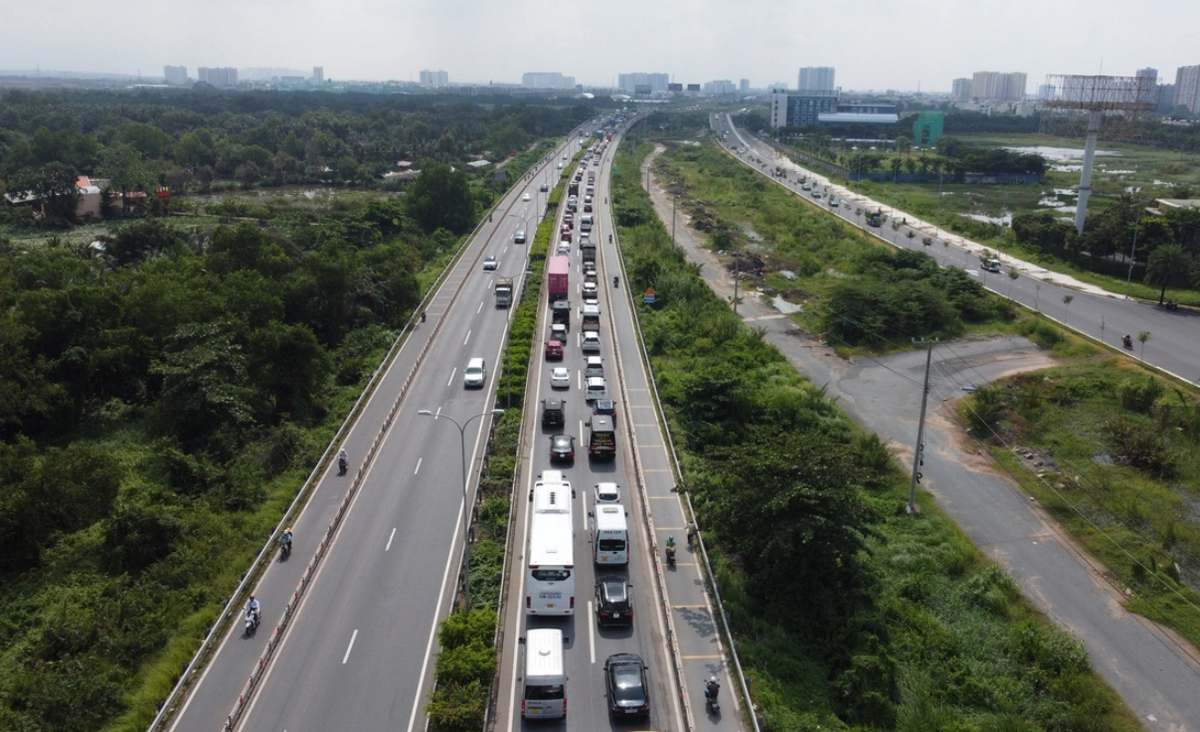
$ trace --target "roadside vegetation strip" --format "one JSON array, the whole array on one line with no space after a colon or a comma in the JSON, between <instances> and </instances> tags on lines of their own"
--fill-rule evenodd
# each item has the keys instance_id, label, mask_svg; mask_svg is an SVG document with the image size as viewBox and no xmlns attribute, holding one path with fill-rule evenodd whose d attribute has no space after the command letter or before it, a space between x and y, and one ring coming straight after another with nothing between
<instances>
[{"instance_id":1,"label":"roadside vegetation strip","mask_svg":"<svg viewBox=\"0 0 1200 732\"><path fill-rule=\"evenodd\" d=\"M1108 576L1127 597L1126 607L1171 628L1200 648L1200 594L1195 589L1200 580L1200 521L1192 508L1200 487L1200 399L1193 388L1175 383L1126 358L1108 357L1012 377L977 391L960 405L958 415L971 434L982 442L997 460L1087 551L1107 568Z\"/></svg>"},{"instance_id":2,"label":"roadside vegetation strip","mask_svg":"<svg viewBox=\"0 0 1200 732\"><path fill-rule=\"evenodd\" d=\"M991 728L1129 730L1140 728L1092 671L1082 645L1032 611L1008 576L981 555L925 494L917 517L904 514L908 480L876 436L865 434L718 299L676 247L640 187L638 166L650 146L642 144L633 158L623 147L614 176L613 200L630 287L656 289L656 304L638 308L658 387L683 459L684 478L706 536L742 661L752 681L752 698L768 728L781 731L823 728L986 729Z\"/></svg>"}]
</instances>

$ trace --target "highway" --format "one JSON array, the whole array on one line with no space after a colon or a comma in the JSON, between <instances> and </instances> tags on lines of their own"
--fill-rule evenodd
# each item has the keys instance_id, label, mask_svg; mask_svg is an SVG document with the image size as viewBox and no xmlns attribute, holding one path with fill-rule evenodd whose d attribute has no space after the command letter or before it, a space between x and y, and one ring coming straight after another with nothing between
<instances>
[{"instance_id":1,"label":"highway","mask_svg":"<svg viewBox=\"0 0 1200 732\"><path fill-rule=\"evenodd\" d=\"M515 229L536 227L539 183L556 179L555 164L566 145L575 145L575 133L551 155L537 175L505 195L492 222L485 222L427 308L428 320L414 328L344 442L355 467L364 459L399 395L403 400L341 521L340 525L235 730L425 729L423 708L429 692L438 623L451 609L462 548L463 493L460 444L453 423L417 414L426 409L462 423L491 409L497 367L512 309L495 309L491 286L496 276L524 277L527 250L511 241ZM294 520L295 546L290 562L274 561L254 589L263 607L263 627L247 638L238 622L230 628L169 728L183 732L219 730L241 694L282 612L341 505L354 473L340 478L335 470L323 475L302 513ZM471 476L476 474L486 441L488 418L471 420L464 435ZM489 371L484 389L467 391L463 386L463 369L469 357L485 357ZM479 264L486 253L499 258L498 271L485 273ZM533 201L520 200L527 191Z\"/></svg>"},{"instance_id":2,"label":"highway","mask_svg":"<svg viewBox=\"0 0 1200 732\"><path fill-rule=\"evenodd\" d=\"M1120 349L1122 335L1132 334L1135 339L1133 355L1183 380L1200 384L1200 312L1184 310L1169 311L1156 305L1127 300L1120 294L1108 293L1049 272L1042 268L1001 254L1003 272L990 274L980 268L979 256L985 248L870 199L790 162L777 162L789 171L785 178L774 177L775 151L763 142L734 128L727 115L712 115L712 124L719 138L722 132L729 132L725 143L734 155L810 203L898 247L923 251L945 265L955 266L978 278L987 289L1042 313L1088 337ZM855 212L881 209L890 217L880 228L869 227ZM817 200L801 189L800 176L821 189L823 197ZM830 207L827 191L843 202L836 208ZM1151 334L1144 346L1135 340L1142 331ZM1009 271L1016 269L1019 278L1010 280ZM926 236L932 240L930 247L922 244ZM898 218L902 223L894 229L891 223Z\"/></svg>"},{"instance_id":3,"label":"highway","mask_svg":"<svg viewBox=\"0 0 1200 732\"><path fill-rule=\"evenodd\" d=\"M523 465L524 484L517 494L518 507L513 546L518 548L511 565L503 637L502 671L496 715L499 729L648 729L681 728L679 703L666 646L667 632L659 609L663 602L656 589L648 537L628 425L629 400L621 369L637 368L636 357L617 356L614 333L618 311L628 319L628 306L623 289L612 285L612 276L621 272L608 236L614 231L608 202L610 166L617 142L613 141L604 152L602 162L592 161L586 169L597 173L594 212L596 226L590 234L598 249L597 264L601 313L601 351L610 395L617 403L617 459L610 462L588 459L586 422L593 411L584 398L581 381L585 355L579 345L582 266L577 226L570 256L570 299L574 314L563 360L547 362L538 349L527 401L531 413L524 441L530 448ZM528 493L537 477L550 468L561 470L573 488L575 580L576 604L574 615L560 619L525 615L524 609L525 556L530 515ZM521 715L523 652L519 639L532 628L560 628L564 634L568 714L565 720L524 720ZM620 485L630 531L630 563L627 568L594 568L589 530L596 482L615 482ZM614 653L636 653L647 665L651 707L650 718L609 725L603 662ZM625 576L631 585L635 619L631 628L598 628L594 613L593 590L597 573ZM576 458L572 464L549 462L549 436L560 431L576 436ZM552 397L562 398L567 412L564 428L542 428L539 421L541 400ZM557 366L569 367L572 379L570 389L550 389L549 370ZM543 305L540 326L548 334L548 309ZM587 183L586 173L580 185L580 217ZM559 213L555 229L561 224L563 211Z\"/></svg>"}]
</instances>

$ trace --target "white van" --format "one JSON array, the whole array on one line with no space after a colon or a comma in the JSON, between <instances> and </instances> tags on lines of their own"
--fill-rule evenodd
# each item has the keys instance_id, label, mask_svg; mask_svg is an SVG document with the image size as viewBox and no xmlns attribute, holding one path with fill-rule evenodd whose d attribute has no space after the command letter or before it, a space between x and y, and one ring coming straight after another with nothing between
<instances>
[{"instance_id":1,"label":"white van","mask_svg":"<svg viewBox=\"0 0 1200 732\"><path fill-rule=\"evenodd\" d=\"M565 669L563 655L563 637L561 629L531 629L526 632L525 645L525 669L521 711L523 718L546 719L566 717Z\"/></svg>"},{"instance_id":2,"label":"white van","mask_svg":"<svg viewBox=\"0 0 1200 732\"><path fill-rule=\"evenodd\" d=\"M593 216L589 214L584 214L580 220L580 232L590 232L593 227Z\"/></svg>"},{"instance_id":3,"label":"white van","mask_svg":"<svg viewBox=\"0 0 1200 732\"><path fill-rule=\"evenodd\" d=\"M486 368L484 359L479 357L470 359L464 373L464 388L482 388L486 380Z\"/></svg>"},{"instance_id":4,"label":"white van","mask_svg":"<svg viewBox=\"0 0 1200 732\"><path fill-rule=\"evenodd\" d=\"M592 539L594 563L609 565L627 565L629 560L629 540L625 510L620 503L598 503L595 507L593 519L593 532Z\"/></svg>"}]
</instances>

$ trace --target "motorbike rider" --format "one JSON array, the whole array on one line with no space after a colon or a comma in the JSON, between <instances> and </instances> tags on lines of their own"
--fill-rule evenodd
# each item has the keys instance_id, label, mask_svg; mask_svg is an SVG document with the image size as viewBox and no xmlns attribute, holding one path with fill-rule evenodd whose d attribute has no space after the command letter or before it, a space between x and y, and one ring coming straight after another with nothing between
<instances>
[{"instance_id":1,"label":"motorbike rider","mask_svg":"<svg viewBox=\"0 0 1200 732\"><path fill-rule=\"evenodd\" d=\"M1127 334L1122 338L1123 344L1126 348L1132 348L1132 338L1130 334Z\"/></svg>"},{"instance_id":2,"label":"motorbike rider","mask_svg":"<svg viewBox=\"0 0 1200 732\"><path fill-rule=\"evenodd\" d=\"M609 243L611 244L613 240L613 237L611 233L608 236Z\"/></svg>"},{"instance_id":3,"label":"motorbike rider","mask_svg":"<svg viewBox=\"0 0 1200 732\"><path fill-rule=\"evenodd\" d=\"M281 548L286 552L290 553L293 534L291 527L287 527L281 535L280 540Z\"/></svg>"},{"instance_id":4,"label":"motorbike rider","mask_svg":"<svg viewBox=\"0 0 1200 732\"><path fill-rule=\"evenodd\" d=\"M343 474L348 470L348 455L344 447L339 451L338 458L339 469Z\"/></svg>"},{"instance_id":5,"label":"motorbike rider","mask_svg":"<svg viewBox=\"0 0 1200 732\"><path fill-rule=\"evenodd\" d=\"M619 276L615 275L613 277L613 286L615 287L619 287Z\"/></svg>"},{"instance_id":6,"label":"motorbike rider","mask_svg":"<svg viewBox=\"0 0 1200 732\"><path fill-rule=\"evenodd\" d=\"M245 608L247 614L253 616L256 625L261 616L261 609L260 604L256 599L254 595L251 595L246 603Z\"/></svg>"},{"instance_id":7,"label":"motorbike rider","mask_svg":"<svg viewBox=\"0 0 1200 732\"><path fill-rule=\"evenodd\" d=\"M716 705L720 687L719 681L717 680L716 676L712 676L706 683L705 688L705 698L710 704L714 706Z\"/></svg>"}]
</instances>

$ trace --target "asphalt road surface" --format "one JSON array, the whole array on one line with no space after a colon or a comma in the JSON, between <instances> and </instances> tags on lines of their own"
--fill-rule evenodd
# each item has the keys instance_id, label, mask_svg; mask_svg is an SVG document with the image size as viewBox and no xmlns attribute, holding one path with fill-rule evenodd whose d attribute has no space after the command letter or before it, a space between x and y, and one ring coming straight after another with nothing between
<instances>
[{"instance_id":1,"label":"asphalt road surface","mask_svg":"<svg viewBox=\"0 0 1200 732\"><path fill-rule=\"evenodd\" d=\"M779 158L768 144L732 127L726 115L713 115L713 126L719 132L728 131L726 146L741 160L795 193L802 199L894 245L928 253L944 265L959 267L979 279L987 289L1042 313L1088 337L1120 349L1122 336L1130 333L1135 339L1132 355L1185 381L1200 382L1200 312L1185 310L1170 311L1159 306L1125 299L1123 293L1110 293L1048 271L1036 265L1001 255L1003 265L1001 273L990 273L980 269L980 256L986 248L860 195L819 174ZM857 212L882 209L888 217L881 228L869 227ZM823 193L822 199L813 199L810 192L801 191L801 176ZM783 178L772 175L777 164L789 171ZM831 208L827 192L841 201L837 208ZM1136 340L1143 331L1150 334L1144 345ZM1014 270L1018 276L1014 281L1008 274ZM929 246L922 244L925 238L932 239ZM905 222L893 229L892 222Z\"/></svg>"}]
</instances>

